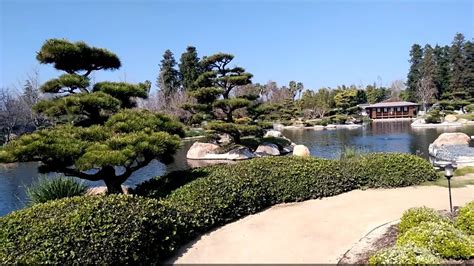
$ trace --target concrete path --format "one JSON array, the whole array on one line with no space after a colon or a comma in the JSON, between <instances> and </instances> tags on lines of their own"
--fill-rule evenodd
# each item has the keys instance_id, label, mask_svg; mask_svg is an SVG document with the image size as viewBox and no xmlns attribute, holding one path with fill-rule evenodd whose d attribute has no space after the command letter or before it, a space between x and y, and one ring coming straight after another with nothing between
<instances>
[{"instance_id":1,"label":"concrete path","mask_svg":"<svg viewBox=\"0 0 474 266\"><path fill-rule=\"evenodd\" d=\"M449 209L448 192L447 188L435 186L420 186L394 189L362 190L353 191L336 196L319 200L313 200L297 203L277 205L263 212L249 216L210 232L181 250L181 254L169 261L171 263L336 263L340 257L360 239L372 229L384 223L400 218L404 210L417 206L426 206L437 209ZM474 199L474 186L469 186L462 188L452 189L453 205L460 206Z\"/></svg>"}]
</instances>

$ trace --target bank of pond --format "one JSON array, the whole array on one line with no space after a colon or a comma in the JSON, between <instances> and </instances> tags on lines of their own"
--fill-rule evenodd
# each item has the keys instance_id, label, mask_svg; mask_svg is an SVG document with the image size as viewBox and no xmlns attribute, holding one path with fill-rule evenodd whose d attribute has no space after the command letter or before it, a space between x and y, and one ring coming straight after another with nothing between
<instances>
[{"instance_id":1,"label":"bank of pond","mask_svg":"<svg viewBox=\"0 0 474 266\"><path fill-rule=\"evenodd\" d=\"M181 246L213 228L247 215L261 211L275 204L334 196L354 189L383 188L410 186L437 179L437 175L432 166L426 160L414 155L395 153L372 153L341 160L334 160L309 157L304 158L291 156L258 158L229 165L217 165L189 170L177 171L144 182L131 191L132 195L82 196L51 201L18 210L0 218L0 263L67 263L71 261L78 263L139 263L164 262Z\"/></svg>"}]
</instances>

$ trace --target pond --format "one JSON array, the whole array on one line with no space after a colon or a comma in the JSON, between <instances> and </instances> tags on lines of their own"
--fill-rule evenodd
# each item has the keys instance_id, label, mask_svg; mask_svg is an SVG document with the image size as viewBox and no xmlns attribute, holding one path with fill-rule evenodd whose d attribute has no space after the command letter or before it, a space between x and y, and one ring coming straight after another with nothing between
<instances>
[{"instance_id":1,"label":"pond","mask_svg":"<svg viewBox=\"0 0 474 266\"><path fill-rule=\"evenodd\" d=\"M283 134L297 144L303 144L307 146L313 156L328 158L338 158L342 147L347 146L353 147L364 152L398 152L416 154L428 158L428 147L442 132L463 132L474 136L474 126L467 126L460 128L432 128L412 129L409 122L379 122L368 124L361 128L352 129L314 130L284 130ZM23 207L26 203L25 187L31 184L39 176L36 162L0 165L0 216L12 211ZM124 185L133 186L145 180L171 171L189 168L189 163L185 158L187 151L194 141L185 141L183 147L174 155L175 161L167 166L155 160L147 166L134 173L125 183ZM86 182L92 186L102 186L103 182Z\"/></svg>"}]
</instances>

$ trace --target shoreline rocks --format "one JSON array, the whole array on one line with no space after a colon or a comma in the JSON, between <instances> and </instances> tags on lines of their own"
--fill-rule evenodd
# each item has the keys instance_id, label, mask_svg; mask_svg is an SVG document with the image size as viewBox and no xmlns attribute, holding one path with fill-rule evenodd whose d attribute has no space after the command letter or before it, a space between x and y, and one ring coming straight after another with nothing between
<instances>
[{"instance_id":1,"label":"shoreline rocks","mask_svg":"<svg viewBox=\"0 0 474 266\"><path fill-rule=\"evenodd\" d=\"M443 133L432 143L428 147L430 157L431 155L430 161L436 166L442 167L448 164L455 164L457 167L474 166L474 148L469 146L471 139L471 137L463 133Z\"/></svg>"}]
</instances>

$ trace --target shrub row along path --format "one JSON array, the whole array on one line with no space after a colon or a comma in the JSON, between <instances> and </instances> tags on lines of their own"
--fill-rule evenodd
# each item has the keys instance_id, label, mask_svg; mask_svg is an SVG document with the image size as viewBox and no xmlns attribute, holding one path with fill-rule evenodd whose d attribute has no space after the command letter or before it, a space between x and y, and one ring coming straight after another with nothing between
<instances>
[{"instance_id":1,"label":"shrub row along path","mask_svg":"<svg viewBox=\"0 0 474 266\"><path fill-rule=\"evenodd\" d=\"M344 253L349 249L362 237L375 227L400 218L404 210L412 207L425 206L437 209L449 209L448 192L447 188L436 186L418 186L393 189L357 190L332 197L295 203L277 205L263 212L249 216L210 232L182 249L179 254L168 262L173 263L324 263L336 263ZM453 201L453 206L461 206L474 199L474 185L452 189Z\"/></svg>"}]
</instances>

